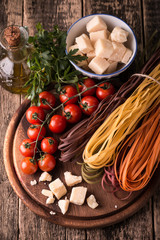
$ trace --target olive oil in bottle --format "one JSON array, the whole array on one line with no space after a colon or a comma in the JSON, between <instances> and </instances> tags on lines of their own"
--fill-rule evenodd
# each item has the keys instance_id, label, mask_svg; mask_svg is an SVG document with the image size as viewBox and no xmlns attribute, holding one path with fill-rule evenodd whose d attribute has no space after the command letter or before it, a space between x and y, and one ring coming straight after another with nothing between
<instances>
[{"instance_id":1,"label":"olive oil in bottle","mask_svg":"<svg viewBox=\"0 0 160 240\"><path fill-rule=\"evenodd\" d=\"M29 78L30 70L27 64L27 58L29 54L30 50L30 48L28 44L27 46L28 36L28 32L25 27L14 26L10 26L5 29L2 32L0 36L0 85L7 90L13 93L24 93L28 90L27 89L23 87L26 82Z\"/></svg>"}]
</instances>

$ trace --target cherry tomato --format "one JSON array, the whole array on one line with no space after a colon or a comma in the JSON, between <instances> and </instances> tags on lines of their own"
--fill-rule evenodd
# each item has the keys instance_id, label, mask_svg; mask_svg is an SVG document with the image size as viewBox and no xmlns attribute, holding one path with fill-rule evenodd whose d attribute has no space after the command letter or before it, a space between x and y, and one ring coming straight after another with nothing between
<instances>
[{"instance_id":1,"label":"cherry tomato","mask_svg":"<svg viewBox=\"0 0 160 240\"><path fill-rule=\"evenodd\" d=\"M96 95L99 100L102 100L108 96L113 94L115 91L115 90L112 84L108 82L107 82L100 84L96 91Z\"/></svg>"},{"instance_id":2,"label":"cherry tomato","mask_svg":"<svg viewBox=\"0 0 160 240\"><path fill-rule=\"evenodd\" d=\"M84 113L84 114L89 115L90 115L97 109L99 102L100 101L96 100L98 99L92 96L86 96L83 98L82 99L80 103L80 106L82 110Z\"/></svg>"},{"instance_id":3,"label":"cherry tomato","mask_svg":"<svg viewBox=\"0 0 160 240\"><path fill-rule=\"evenodd\" d=\"M25 157L21 162L21 171L22 169L23 173L28 174L30 175L35 173L37 171L38 167L37 161L34 159L30 157Z\"/></svg>"},{"instance_id":4,"label":"cherry tomato","mask_svg":"<svg viewBox=\"0 0 160 240\"><path fill-rule=\"evenodd\" d=\"M37 138L40 131L40 134L38 140L40 140L45 136L46 132L46 130L44 126L43 126L41 130L41 125L39 124L33 124L28 128L27 133L28 137L33 140L37 140Z\"/></svg>"},{"instance_id":5,"label":"cherry tomato","mask_svg":"<svg viewBox=\"0 0 160 240\"><path fill-rule=\"evenodd\" d=\"M49 124L49 128L52 132L56 133L60 133L64 131L66 127L67 123L66 125L66 120L64 116L59 115L56 115L52 116L52 117Z\"/></svg>"},{"instance_id":6,"label":"cherry tomato","mask_svg":"<svg viewBox=\"0 0 160 240\"><path fill-rule=\"evenodd\" d=\"M62 114L66 119L69 123L76 123L81 119L82 115L81 109L76 105L74 104L69 104L65 106L63 111Z\"/></svg>"},{"instance_id":7,"label":"cherry tomato","mask_svg":"<svg viewBox=\"0 0 160 240\"><path fill-rule=\"evenodd\" d=\"M58 147L58 143L56 139L52 137L47 137L43 139L41 143L41 150L46 153L53 154L55 153Z\"/></svg>"},{"instance_id":8,"label":"cherry tomato","mask_svg":"<svg viewBox=\"0 0 160 240\"><path fill-rule=\"evenodd\" d=\"M50 171L54 169L56 164L56 161L53 155L49 154L45 154L39 159L38 164L39 168L43 171L47 171L46 172Z\"/></svg>"},{"instance_id":9,"label":"cherry tomato","mask_svg":"<svg viewBox=\"0 0 160 240\"><path fill-rule=\"evenodd\" d=\"M31 108L30 106L26 112L26 117L28 122L32 124L38 123L42 123L45 117L45 114L42 108L37 106L31 106Z\"/></svg>"},{"instance_id":10,"label":"cherry tomato","mask_svg":"<svg viewBox=\"0 0 160 240\"><path fill-rule=\"evenodd\" d=\"M34 155L34 151L36 151L35 146L35 142L34 144L33 140L29 139L24 139L21 144L20 143L19 149L22 155L26 157L32 157Z\"/></svg>"},{"instance_id":11,"label":"cherry tomato","mask_svg":"<svg viewBox=\"0 0 160 240\"><path fill-rule=\"evenodd\" d=\"M61 103L63 103L67 100L69 99L68 98L72 97L77 94L77 92L76 88L70 85L66 85L68 86L63 87L60 93L59 100L60 98ZM73 99L69 100L65 105L73 103L76 103L78 101L78 97L74 97Z\"/></svg>"},{"instance_id":12,"label":"cherry tomato","mask_svg":"<svg viewBox=\"0 0 160 240\"><path fill-rule=\"evenodd\" d=\"M51 93L49 92L46 91L42 92L39 94L40 102L41 103L40 106L41 107L44 109L49 110L54 107L56 100L55 96Z\"/></svg>"},{"instance_id":13,"label":"cherry tomato","mask_svg":"<svg viewBox=\"0 0 160 240\"><path fill-rule=\"evenodd\" d=\"M78 85L80 92L85 91L83 90L87 90L85 89L91 87L95 85L95 81L93 79L89 78L88 78L86 79L85 79L81 82L78 83ZM88 90L82 94L83 98L85 96L89 96L94 95L96 91L96 86L95 88Z\"/></svg>"}]
</instances>

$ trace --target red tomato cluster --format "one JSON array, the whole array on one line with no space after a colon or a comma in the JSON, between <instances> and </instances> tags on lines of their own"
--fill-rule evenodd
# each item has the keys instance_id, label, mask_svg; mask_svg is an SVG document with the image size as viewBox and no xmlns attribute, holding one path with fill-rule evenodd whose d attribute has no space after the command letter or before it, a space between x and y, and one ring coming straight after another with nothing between
<instances>
[{"instance_id":1,"label":"red tomato cluster","mask_svg":"<svg viewBox=\"0 0 160 240\"><path fill-rule=\"evenodd\" d=\"M95 82L95 81L89 78L85 79L84 80L84 81L78 84L79 92L83 92L84 90L84 93L82 93L82 98L79 104L77 104L78 102L78 96L74 97L74 96L78 94L78 92L76 88L70 85L65 86L61 91L59 98L61 102L65 104L65 106L62 112L62 115L65 117L66 121L72 124L74 124L80 121L82 116L82 112L87 115L91 115L95 110L97 107L99 103L99 102L96 98L91 95L94 95L95 94L96 88L94 88ZM90 87L94 87L93 88L89 90L85 90ZM72 98L68 101L66 101L70 98ZM84 100L86 99L87 101Z\"/></svg>"},{"instance_id":2,"label":"red tomato cluster","mask_svg":"<svg viewBox=\"0 0 160 240\"><path fill-rule=\"evenodd\" d=\"M45 91L39 94L40 106L30 106L26 112L26 117L27 121L31 124L27 131L28 139L23 140L19 148L22 155L26 157L21 161L21 168L24 173L28 174L32 174L36 172L38 167L43 171L50 171L55 168L56 163L55 159L53 155L57 150L58 146L57 140L52 137L45 137L46 133L46 128L42 124L45 118L45 112L54 108L56 100L55 96L49 92ZM54 133L58 134L64 132L67 126L67 123L74 124L80 121L83 113L89 116L97 109L99 102L108 96L114 93L114 88L112 84L107 82L100 84L98 88L95 85L95 80L87 78L78 84L79 91L82 97L79 103L78 102L79 98L77 89L70 85L64 86L61 91L59 97L60 102L64 104L61 116L57 114L52 116L49 123L49 129ZM35 158L35 154L37 150L35 142L37 141L41 141L40 146L42 152L41 157L38 161ZM88 90L87 88L92 88Z\"/></svg>"},{"instance_id":3,"label":"red tomato cluster","mask_svg":"<svg viewBox=\"0 0 160 240\"><path fill-rule=\"evenodd\" d=\"M45 91L39 94L40 101L40 106L30 106L26 112L26 118L29 123L31 123L27 131L27 135L29 139L24 139L20 145L19 147L21 154L25 157L21 162L21 170L26 174L33 174L38 170L38 166L42 171L50 171L54 169L56 164L56 161L53 155L57 150L58 146L58 143L56 139L52 137L45 137L46 133L46 127L42 125L43 122L45 118L45 111L53 108L55 104L56 100L55 96L52 93ZM37 151L36 145L36 141L41 141L40 145L41 151L40 150L38 151L43 152L41 156L37 161L35 158Z\"/></svg>"},{"instance_id":4,"label":"red tomato cluster","mask_svg":"<svg viewBox=\"0 0 160 240\"><path fill-rule=\"evenodd\" d=\"M73 97L78 93L76 89L72 86L68 85L63 88L60 94L60 101L65 104L65 106L63 110L62 115L66 118L67 122L71 123L75 123L79 122L82 116L82 112L86 115L90 115L97 109L99 102L108 96L114 93L114 88L112 84L107 82L100 84L99 87L93 87L95 86L95 82L92 78L87 78L78 84L79 91L82 92L82 98L79 104L79 106L77 105L78 97ZM70 98L73 98L68 101L68 102L66 101ZM92 88L88 90L87 89L87 88Z\"/></svg>"}]
</instances>

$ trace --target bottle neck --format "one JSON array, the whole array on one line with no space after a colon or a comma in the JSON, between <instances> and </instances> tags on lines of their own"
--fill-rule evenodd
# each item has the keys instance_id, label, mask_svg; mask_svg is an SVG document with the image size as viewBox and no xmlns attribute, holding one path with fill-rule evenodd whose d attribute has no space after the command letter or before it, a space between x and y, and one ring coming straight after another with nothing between
<instances>
[{"instance_id":1,"label":"bottle neck","mask_svg":"<svg viewBox=\"0 0 160 240\"><path fill-rule=\"evenodd\" d=\"M12 50L7 50L7 54L11 61L15 62L16 63L21 62L25 60L26 60L26 59L28 55L28 50L26 46L26 45L24 46L23 47L19 49L19 48Z\"/></svg>"}]
</instances>

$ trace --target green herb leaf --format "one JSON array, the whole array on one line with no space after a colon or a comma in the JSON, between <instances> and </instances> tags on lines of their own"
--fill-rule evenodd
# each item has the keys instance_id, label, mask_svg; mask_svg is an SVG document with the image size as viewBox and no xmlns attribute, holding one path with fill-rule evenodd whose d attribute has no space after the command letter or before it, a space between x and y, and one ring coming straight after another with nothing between
<instances>
[{"instance_id":1,"label":"green herb leaf","mask_svg":"<svg viewBox=\"0 0 160 240\"><path fill-rule=\"evenodd\" d=\"M67 56L65 52L66 48L66 32L60 30L58 26L54 26L53 31L45 31L42 26L39 22L36 26L38 32L33 36L29 37L29 43L33 45L33 50L28 59L27 63L31 71L29 80L25 83L24 87L28 87L27 98L31 99L32 103L38 104L39 100L39 93L47 89L48 85L49 87L51 83L54 83L58 93L61 89L61 84L69 84L71 83L76 84L78 81L78 77L80 74L80 72L76 71L71 64L70 61L76 62L85 60L86 58L85 56L75 55L78 50L71 50Z\"/></svg>"}]
</instances>

